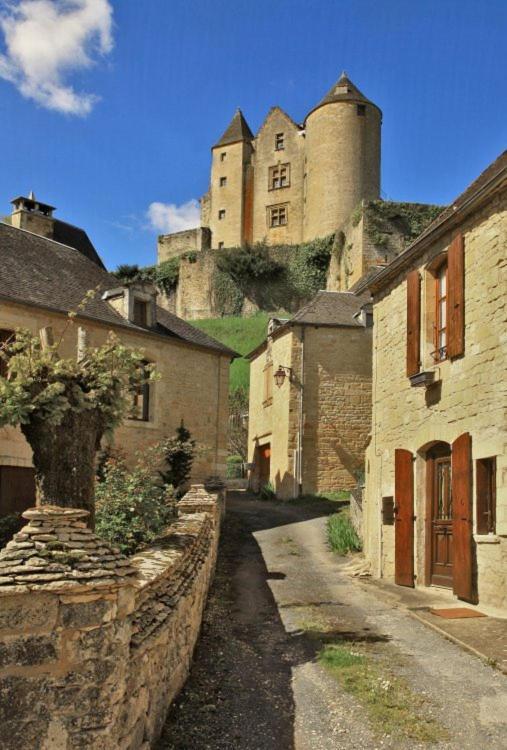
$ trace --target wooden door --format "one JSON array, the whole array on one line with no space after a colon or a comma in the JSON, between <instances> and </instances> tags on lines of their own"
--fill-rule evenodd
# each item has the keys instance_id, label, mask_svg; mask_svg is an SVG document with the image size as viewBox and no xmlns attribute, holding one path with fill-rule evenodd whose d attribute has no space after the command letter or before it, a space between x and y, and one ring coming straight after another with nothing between
<instances>
[{"instance_id":1,"label":"wooden door","mask_svg":"<svg viewBox=\"0 0 507 750\"><path fill-rule=\"evenodd\" d=\"M395 455L395 584L414 587L414 490L413 457L411 452L403 449L396 449Z\"/></svg>"},{"instance_id":2,"label":"wooden door","mask_svg":"<svg viewBox=\"0 0 507 750\"><path fill-rule=\"evenodd\" d=\"M30 468L10 466L0 466L0 515L2 516L14 513L20 513L30 507L34 506L36 497L34 468Z\"/></svg>"},{"instance_id":3,"label":"wooden door","mask_svg":"<svg viewBox=\"0 0 507 750\"><path fill-rule=\"evenodd\" d=\"M473 529L472 488L472 452L471 437L469 433L464 433L456 439L452 445L452 488L453 504L452 515L454 559L453 582L453 591L459 598L472 603L477 603L477 594L474 582L474 552Z\"/></svg>"},{"instance_id":4,"label":"wooden door","mask_svg":"<svg viewBox=\"0 0 507 750\"><path fill-rule=\"evenodd\" d=\"M266 444L258 447L257 451L258 457L258 470L259 488L265 486L270 480L270 463L271 451L270 444Z\"/></svg>"},{"instance_id":5,"label":"wooden door","mask_svg":"<svg viewBox=\"0 0 507 750\"><path fill-rule=\"evenodd\" d=\"M427 460L428 481L427 485L428 493L428 510L430 521L427 530L429 535L426 553L430 561L429 584L452 588L453 584L453 505L451 459L451 452L449 444L441 444L430 451Z\"/></svg>"}]
</instances>

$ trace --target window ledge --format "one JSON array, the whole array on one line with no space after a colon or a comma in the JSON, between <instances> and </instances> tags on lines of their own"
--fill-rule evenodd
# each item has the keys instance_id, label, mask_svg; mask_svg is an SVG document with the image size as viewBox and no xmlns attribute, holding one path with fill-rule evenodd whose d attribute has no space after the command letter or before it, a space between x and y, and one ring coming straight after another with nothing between
<instances>
[{"instance_id":1,"label":"window ledge","mask_svg":"<svg viewBox=\"0 0 507 750\"><path fill-rule=\"evenodd\" d=\"M501 540L499 536L495 534L474 534L474 539L477 544L500 544Z\"/></svg>"},{"instance_id":2,"label":"window ledge","mask_svg":"<svg viewBox=\"0 0 507 750\"><path fill-rule=\"evenodd\" d=\"M411 387L426 387L430 385L434 382L435 376L435 371L422 371L416 374L409 377Z\"/></svg>"}]
</instances>

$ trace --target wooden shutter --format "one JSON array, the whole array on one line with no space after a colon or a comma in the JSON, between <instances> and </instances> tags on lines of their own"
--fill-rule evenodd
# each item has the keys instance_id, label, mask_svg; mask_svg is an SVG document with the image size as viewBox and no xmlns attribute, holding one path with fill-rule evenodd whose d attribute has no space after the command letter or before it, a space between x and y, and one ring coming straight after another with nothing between
<instances>
[{"instance_id":1,"label":"wooden shutter","mask_svg":"<svg viewBox=\"0 0 507 750\"><path fill-rule=\"evenodd\" d=\"M421 305L420 279L418 270L414 270L409 273L407 277L407 362L406 366L407 376L409 377L418 373L420 368L420 339Z\"/></svg>"},{"instance_id":2,"label":"wooden shutter","mask_svg":"<svg viewBox=\"0 0 507 750\"><path fill-rule=\"evenodd\" d=\"M411 452L403 449L396 449L395 455L395 584L414 587L414 496L413 457Z\"/></svg>"},{"instance_id":3,"label":"wooden shutter","mask_svg":"<svg viewBox=\"0 0 507 750\"><path fill-rule=\"evenodd\" d=\"M447 355L451 358L464 354L464 244L463 235L460 234L454 238L449 248L448 255L448 286L447 309L448 320L447 329Z\"/></svg>"},{"instance_id":4,"label":"wooden shutter","mask_svg":"<svg viewBox=\"0 0 507 750\"><path fill-rule=\"evenodd\" d=\"M471 437L469 433L464 433L456 439L452 445L451 467L452 473L453 537L453 592L461 599L471 602L476 604L477 599L474 585L473 564L473 521L472 498L472 452Z\"/></svg>"}]
</instances>

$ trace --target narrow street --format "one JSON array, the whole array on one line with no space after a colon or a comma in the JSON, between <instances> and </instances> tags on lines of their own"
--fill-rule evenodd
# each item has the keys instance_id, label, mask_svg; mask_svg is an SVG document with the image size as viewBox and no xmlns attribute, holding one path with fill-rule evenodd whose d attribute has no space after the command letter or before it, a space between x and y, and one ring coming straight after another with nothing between
<instances>
[{"instance_id":1,"label":"narrow street","mask_svg":"<svg viewBox=\"0 0 507 750\"><path fill-rule=\"evenodd\" d=\"M343 749L374 750L382 748L507 749L507 678L414 619L385 599L376 587L348 577L343 571L345 560L330 553L325 544L325 506L298 507L259 501L237 493L230 496L221 544L218 566L190 678L182 694L173 705L157 750L339 750ZM343 687L343 682L317 659L326 644L346 644L353 658L367 658L375 670L388 669L390 678L382 681L389 690L390 680L400 680L422 720L427 721L433 734L431 741L411 734L406 724L383 728L371 721L363 702ZM410 717L403 709L398 716Z\"/></svg>"}]
</instances>

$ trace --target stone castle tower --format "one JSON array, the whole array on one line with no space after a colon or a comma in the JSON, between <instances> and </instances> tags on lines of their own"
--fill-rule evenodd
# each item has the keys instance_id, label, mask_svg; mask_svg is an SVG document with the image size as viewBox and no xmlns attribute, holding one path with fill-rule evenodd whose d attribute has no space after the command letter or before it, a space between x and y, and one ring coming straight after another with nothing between
<instances>
[{"instance_id":1,"label":"stone castle tower","mask_svg":"<svg viewBox=\"0 0 507 750\"><path fill-rule=\"evenodd\" d=\"M307 115L303 124L299 125L277 106L270 110L255 137L239 108L224 133L212 148L210 189L201 200L201 225L199 229L162 237L159 243L159 260L165 259L188 249L202 250L204 242L214 249L258 242L270 244L293 244L332 234L343 224L360 201L378 199L380 191L381 110L359 91L344 72L326 95Z\"/></svg>"}]
</instances>

